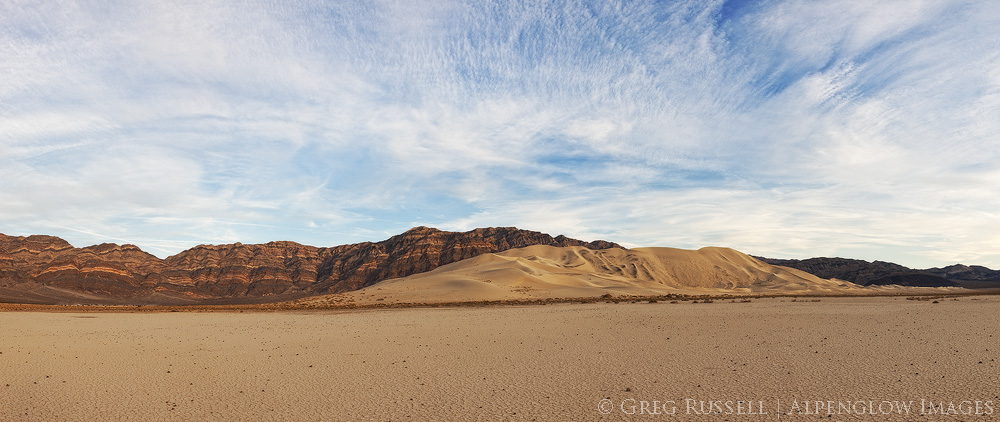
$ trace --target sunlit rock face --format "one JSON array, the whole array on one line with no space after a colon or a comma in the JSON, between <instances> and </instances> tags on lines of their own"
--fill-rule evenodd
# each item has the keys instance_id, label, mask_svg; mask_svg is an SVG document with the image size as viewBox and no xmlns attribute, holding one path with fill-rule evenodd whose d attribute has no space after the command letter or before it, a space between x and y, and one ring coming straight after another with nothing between
<instances>
[{"instance_id":1,"label":"sunlit rock face","mask_svg":"<svg viewBox=\"0 0 1000 422\"><path fill-rule=\"evenodd\" d=\"M314 294L355 290L389 278L401 277L431 270L440 266L479 255L532 245L577 246L599 249L619 247L613 243L602 241L589 242L514 228L483 228L465 232L447 232L425 227L417 227L381 242L368 242L325 248L321 248L285 241L256 244L201 245L162 260L132 245L103 244L77 249L64 240L53 236L0 236L0 298L42 303L82 303L95 302L144 303L186 303L209 300L279 299Z\"/></svg>"}]
</instances>

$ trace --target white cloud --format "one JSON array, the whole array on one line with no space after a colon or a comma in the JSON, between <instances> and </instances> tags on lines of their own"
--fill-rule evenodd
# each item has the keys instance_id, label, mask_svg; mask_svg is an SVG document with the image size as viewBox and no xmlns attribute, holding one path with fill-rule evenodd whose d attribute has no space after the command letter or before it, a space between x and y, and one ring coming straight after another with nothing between
<instances>
[{"instance_id":1,"label":"white cloud","mask_svg":"<svg viewBox=\"0 0 1000 422\"><path fill-rule=\"evenodd\" d=\"M773 2L754 4L731 16L721 16L722 2L601 2L537 3L253 1L236 6L228 2L44 4L16 1L0 5L0 175L0 232L62 234L84 244L107 238L133 241L162 255L196 243L288 239L321 245L376 239L418 222L454 229L506 225L639 245L694 247L715 244L776 256L845 255L928 266L959 261L1000 266L991 227L998 218L1000 63L995 29L1000 13L990 2Z\"/></svg>"}]
</instances>

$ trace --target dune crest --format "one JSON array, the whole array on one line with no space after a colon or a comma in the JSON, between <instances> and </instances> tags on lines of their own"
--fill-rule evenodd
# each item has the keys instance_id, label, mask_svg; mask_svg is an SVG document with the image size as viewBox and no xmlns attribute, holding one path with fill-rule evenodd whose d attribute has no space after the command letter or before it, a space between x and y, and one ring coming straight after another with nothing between
<instances>
[{"instance_id":1,"label":"dune crest","mask_svg":"<svg viewBox=\"0 0 1000 422\"><path fill-rule=\"evenodd\" d=\"M668 248L650 248L594 250L579 246L556 247L544 245L535 245L475 257L440 267L429 272L384 281L360 290L339 295L341 299L364 303L377 301L400 302L436 302L597 296L608 293L618 295L699 294L728 293L744 294L757 293L826 293L859 291L862 287L848 282L823 279L799 270L768 264L733 249L713 247L691 250ZM315 299L329 300L327 296Z\"/></svg>"}]
</instances>

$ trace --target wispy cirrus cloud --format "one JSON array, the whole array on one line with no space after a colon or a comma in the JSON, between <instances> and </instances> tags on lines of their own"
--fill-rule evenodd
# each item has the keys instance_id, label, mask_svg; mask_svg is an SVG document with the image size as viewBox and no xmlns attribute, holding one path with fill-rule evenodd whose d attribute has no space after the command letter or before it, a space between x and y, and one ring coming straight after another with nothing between
<instances>
[{"instance_id":1,"label":"wispy cirrus cloud","mask_svg":"<svg viewBox=\"0 0 1000 422\"><path fill-rule=\"evenodd\" d=\"M696 247L713 244L771 256L840 255L929 267L958 261L1000 266L996 228L1000 180L1000 41L994 33L1000 14L989 2L670 2L367 2L198 2L193 4L106 2L53 4L15 1L0 6L0 160L0 231L10 234L51 233L81 244L110 240L133 242L163 256L200 243L286 239L320 245L379 239L420 223L455 229L504 224L586 238L601 237L633 245Z\"/></svg>"}]
</instances>

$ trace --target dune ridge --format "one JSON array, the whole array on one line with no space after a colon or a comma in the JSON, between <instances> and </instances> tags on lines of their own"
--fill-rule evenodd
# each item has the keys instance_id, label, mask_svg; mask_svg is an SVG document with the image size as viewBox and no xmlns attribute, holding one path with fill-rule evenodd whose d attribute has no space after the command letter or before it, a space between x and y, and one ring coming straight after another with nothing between
<instances>
[{"instance_id":1,"label":"dune ridge","mask_svg":"<svg viewBox=\"0 0 1000 422\"><path fill-rule=\"evenodd\" d=\"M335 301L360 303L383 302L440 302L571 297L591 297L604 295L713 294L723 292L742 294L775 293L799 293L808 294L865 292L862 287L846 281L823 279L799 270L768 264L733 249L717 247L688 250L672 248L650 248L594 250L579 246L558 247L535 245L501 252L485 254L437 268L429 272L383 281L363 289L346 293L305 298L298 301L318 303Z\"/></svg>"}]
</instances>

